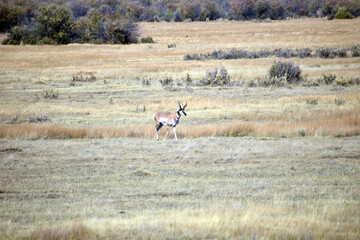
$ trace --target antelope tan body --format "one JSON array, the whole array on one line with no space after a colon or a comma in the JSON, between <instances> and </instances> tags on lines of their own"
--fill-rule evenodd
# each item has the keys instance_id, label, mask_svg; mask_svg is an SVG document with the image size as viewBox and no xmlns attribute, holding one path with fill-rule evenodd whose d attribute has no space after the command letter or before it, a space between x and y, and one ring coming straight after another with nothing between
<instances>
[{"instance_id":1,"label":"antelope tan body","mask_svg":"<svg viewBox=\"0 0 360 240\"><path fill-rule=\"evenodd\" d=\"M164 140L168 137L169 133L169 128L173 126L174 135L176 140L178 140L176 133L176 126L179 122L181 116L186 116L186 114L184 110L187 105L187 103L183 106L179 103L177 107L177 111L173 113L167 112L159 112L155 113L153 117L156 122L156 136L159 141L159 137L158 132L161 127L164 126L167 128L167 134L164 139Z\"/></svg>"}]
</instances>

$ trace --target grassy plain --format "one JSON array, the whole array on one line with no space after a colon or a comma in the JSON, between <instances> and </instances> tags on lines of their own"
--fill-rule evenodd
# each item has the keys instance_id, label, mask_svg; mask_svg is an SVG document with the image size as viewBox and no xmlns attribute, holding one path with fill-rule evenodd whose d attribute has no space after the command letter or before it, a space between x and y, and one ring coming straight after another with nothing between
<instances>
[{"instance_id":1,"label":"grassy plain","mask_svg":"<svg viewBox=\"0 0 360 240\"><path fill-rule=\"evenodd\" d=\"M11 236L31 236L35 239L58 235L58 239L67 234L89 234L95 238L115 239L122 238L243 238L313 238L344 238L355 239L359 237L359 201L360 185L359 170L359 137L341 138L229 138L217 137L213 138L183 139L178 142L170 141L156 143L153 139L128 138L61 140L1 140L1 190L0 209L2 237Z\"/></svg>"},{"instance_id":2,"label":"grassy plain","mask_svg":"<svg viewBox=\"0 0 360 240\"><path fill-rule=\"evenodd\" d=\"M209 238L312 239L316 238L355 239L360 238L360 162L360 93L358 85L343 86L322 84L312 87L297 85L269 88L249 87L248 82L265 75L276 58L234 60L182 61L186 53L205 53L220 49L241 48L248 50L287 48L349 47L360 43L360 19L337 21L318 19L272 22L140 23L142 36L152 36L157 43L129 45L0 46L0 238L62 239L175 238ZM287 59L300 65L304 77L316 80L326 74L335 74L339 78L360 78L360 58L309 59ZM164 142L156 142L152 114L157 111L174 111L178 100L188 103L188 116L181 119L177 129L181 139L178 143L171 138ZM230 87L186 87L183 81L188 74L195 80L202 78L208 68L225 66L232 80L240 83ZM175 86L173 91L164 90L158 81L170 76L182 86ZM96 77L90 81L72 81L74 76ZM52 89L58 96L52 99L42 97ZM143 84L143 79L147 79L150 84Z\"/></svg>"}]
</instances>

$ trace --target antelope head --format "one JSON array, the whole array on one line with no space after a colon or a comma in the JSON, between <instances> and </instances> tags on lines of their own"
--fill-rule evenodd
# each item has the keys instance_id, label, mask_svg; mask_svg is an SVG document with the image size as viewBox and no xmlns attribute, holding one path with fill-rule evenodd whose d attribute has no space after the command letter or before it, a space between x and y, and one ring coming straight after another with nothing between
<instances>
[{"instance_id":1,"label":"antelope head","mask_svg":"<svg viewBox=\"0 0 360 240\"><path fill-rule=\"evenodd\" d=\"M188 114L185 113L185 109L187 105L187 101L186 104L183 106L182 107L179 101L178 103L177 110L177 114L178 112L181 116L185 116Z\"/></svg>"}]
</instances>

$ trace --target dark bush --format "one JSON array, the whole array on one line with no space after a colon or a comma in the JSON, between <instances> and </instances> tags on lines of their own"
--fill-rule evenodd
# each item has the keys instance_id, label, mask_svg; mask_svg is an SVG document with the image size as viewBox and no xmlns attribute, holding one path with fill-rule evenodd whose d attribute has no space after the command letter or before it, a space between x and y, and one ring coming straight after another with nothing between
<instances>
[{"instance_id":1,"label":"dark bush","mask_svg":"<svg viewBox=\"0 0 360 240\"><path fill-rule=\"evenodd\" d=\"M293 1L287 1L282 3L285 5L285 9L288 15L288 16L292 17L299 16L307 16L309 13L308 1L295 0L291 0Z\"/></svg>"},{"instance_id":2,"label":"dark bush","mask_svg":"<svg viewBox=\"0 0 360 240\"><path fill-rule=\"evenodd\" d=\"M18 45L22 43L24 39L24 35L26 35L26 31L23 26L16 26L12 28L8 35L8 39L7 39L2 43L5 44Z\"/></svg>"},{"instance_id":3,"label":"dark bush","mask_svg":"<svg viewBox=\"0 0 360 240\"><path fill-rule=\"evenodd\" d=\"M291 49L286 49L278 48L274 50L273 53L275 57L284 58L289 58L297 56L295 55L295 51Z\"/></svg>"},{"instance_id":4,"label":"dark bush","mask_svg":"<svg viewBox=\"0 0 360 240\"><path fill-rule=\"evenodd\" d=\"M296 49L296 53L297 57L304 58L312 57L312 50L309 48L304 48L300 49Z\"/></svg>"},{"instance_id":5,"label":"dark bush","mask_svg":"<svg viewBox=\"0 0 360 240\"><path fill-rule=\"evenodd\" d=\"M299 66L295 65L291 62L287 62L279 61L277 62L276 62L270 67L269 72L269 76L271 80L275 80L280 79L286 82L291 84L294 83L299 83L301 80L301 70Z\"/></svg>"},{"instance_id":6,"label":"dark bush","mask_svg":"<svg viewBox=\"0 0 360 240\"><path fill-rule=\"evenodd\" d=\"M330 48L322 47L318 49L317 48L315 55L321 58L331 58L340 57L344 58L347 57L346 49L342 48Z\"/></svg>"},{"instance_id":7,"label":"dark bush","mask_svg":"<svg viewBox=\"0 0 360 240\"><path fill-rule=\"evenodd\" d=\"M155 42L152 37L144 37L140 39L140 42L143 43L155 43Z\"/></svg>"},{"instance_id":8,"label":"dark bush","mask_svg":"<svg viewBox=\"0 0 360 240\"><path fill-rule=\"evenodd\" d=\"M327 16L327 19L331 20L333 19L337 9L337 2L334 0L325 0L325 1L322 5L322 14L323 12L324 16Z\"/></svg>"},{"instance_id":9,"label":"dark bush","mask_svg":"<svg viewBox=\"0 0 360 240\"><path fill-rule=\"evenodd\" d=\"M92 40L96 38L97 34L96 33L98 28L97 24L95 24L87 17L80 17L73 23L72 28L73 37L73 42L78 43L88 43L92 42Z\"/></svg>"},{"instance_id":10,"label":"dark bush","mask_svg":"<svg viewBox=\"0 0 360 240\"><path fill-rule=\"evenodd\" d=\"M260 19L264 19L268 17L269 7L269 3L265 0L257 0L255 4L255 7L256 17Z\"/></svg>"},{"instance_id":11,"label":"dark bush","mask_svg":"<svg viewBox=\"0 0 360 240\"><path fill-rule=\"evenodd\" d=\"M337 77L336 75L328 74L329 75L324 74L323 77L323 81L324 81L326 85L330 85L334 82Z\"/></svg>"},{"instance_id":12,"label":"dark bush","mask_svg":"<svg viewBox=\"0 0 360 240\"><path fill-rule=\"evenodd\" d=\"M109 21L105 23L105 29L104 27L105 37L104 41L105 43L118 44L124 44L137 43L138 41L138 29L137 24L133 23L132 21L124 20L117 20L113 21L109 20Z\"/></svg>"},{"instance_id":13,"label":"dark bush","mask_svg":"<svg viewBox=\"0 0 360 240\"><path fill-rule=\"evenodd\" d=\"M233 15L233 19L238 20L248 20L254 18L255 14L256 14L255 9L255 4L254 0L236 0L231 2L231 8Z\"/></svg>"},{"instance_id":14,"label":"dark bush","mask_svg":"<svg viewBox=\"0 0 360 240\"><path fill-rule=\"evenodd\" d=\"M72 4L71 4L70 8L74 17L76 19L80 17L86 16L86 15L90 9L90 7L88 5L80 3L81 2L76 2Z\"/></svg>"},{"instance_id":15,"label":"dark bush","mask_svg":"<svg viewBox=\"0 0 360 240\"><path fill-rule=\"evenodd\" d=\"M57 99L59 95L58 91L56 92L55 93L53 89L49 89L51 90L45 90L42 92L41 93L41 97L44 99ZM37 99L41 99L40 98L38 94L35 94L35 98Z\"/></svg>"},{"instance_id":16,"label":"dark bush","mask_svg":"<svg viewBox=\"0 0 360 240\"><path fill-rule=\"evenodd\" d=\"M316 50L316 55L321 58L334 58L336 55L335 49L334 48L330 48L322 47Z\"/></svg>"},{"instance_id":17,"label":"dark bush","mask_svg":"<svg viewBox=\"0 0 360 240\"><path fill-rule=\"evenodd\" d=\"M21 8L16 6L10 6L2 4L0 4L0 32L5 32L9 30L13 27L19 24L23 16L23 12Z\"/></svg>"},{"instance_id":18,"label":"dark bush","mask_svg":"<svg viewBox=\"0 0 360 240\"><path fill-rule=\"evenodd\" d=\"M360 43L359 45L355 45L347 49L350 51L351 51L352 57L360 57Z\"/></svg>"},{"instance_id":19,"label":"dark bush","mask_svg":"<svg viewBox=\"0 0 360 240\"><path fill-rule=\"evenodd\" d=\"M142 81L142 85L145 86L150 86L151 84L151 79L152 78L148 79L143 78Z\"/></svg>"},{"instance_id":20,"label":"dark bush","mask_svg":"<svg viewBox=\"0 0 360 240\"><path fill-rule=\"evenodd\" d=\"M285 12L283 7L281 1L274 1L270 3L270 18L273 20L279 20L284 18L284 16Z\"/></svg>"},{"instance_id":21,"label":"dark bush","mask_svg":"<svg viewBox=\"0 0 360 240\"><path fill-rule=\"evenodd\" d=\"M141 4L134 2L129 2L123 7L125 7L126 15L131 19L134 21L139 21L143 20L143 16L145 9Z\"/></svg>"},{"instance_id":22,"label":"dark bush","mask_svg":"<svg viewBox=\"0 0 360 240\"><path fill-rule=\"evenodd\" d=\"M178 11L176 11L174 17L174 21L177 22L182 22L183 20L183 18L180 12Z\"/></svg>"},{"instance_id":23,"label":"dark bush","mask_svg":"<svg viewBox=\"0 0 360 240\"><path fill-rule=\"evenodd\" d=\"M138 26L133 22L127 19L115 20L111 19L108 15L103 16L102 14L107 14L92 9L86 17L81 17L75 21L72 26L73 38L73 42L86 43L102 43L119 44L123 44L138 43ZM145 40L152 40L151 36L144 39ZM106 12L108 10L102 9Z\"/></svg>"},{"instance_id":24,"label":"dark bush","mask_svg":"<svg viewBox=\"0 0 360 240\"><path fill-rule=\"evenodd\" d=\"M294 58L292 57L305 58L317 57L324 58L332 58L339 57L343 58L350 57L359 57L360 55L360 45L356 45L348 48L335 48L321 47L317 49L313 52L310 48L292 49L286 48L279 48L272 50L249 51L241 49L236 49L234 48L227 51L221 50L215 50L212 52L204 54L187 54L184 56L184 60L195 60L218 59L247 59L264 58L274 56L280 58ZM351 52L351 56L347 52Z\"/></svg>"},{"instance_id":25,"label":"dark bush","mask_svg":"<svg viewBox=\"0 0 360 240\"><path fill-rule=\"evenodd\" d=\"M308 48L296 49L295 50L293 49L285 48L287 49L278 48L273 51L273 53L276 57L283 58L287 58L298 57L302 58L311 57L312 55L312 50Z\"/></svg>"},{"instance_id":26,"label":"dark bush","mask_svg":"<svg viewBox=\"0 0 360 240\"><path fill-rule=\"evenodd\" d=\"M201 60L203 59L200 55L195 53L196 54L187 54L184 56L184 60L186 61L189 60Z\"/></svg>"},{"instance_id":27,"label":"dark bush","mask_svg":"<svg viewBox=\"0 0 360 240\"><path fill-rule=\"evenodd\" d=\"M171 77L166 77L165 79L161 80L159 80L160 84L164 87L166 86L173 85L174 81Z\"/></svg>"},{"instance_id":28,"label":"dark bush","mask_svg":"<svg viewBox=\"0 0 360 240\"><path fill-rule=\"evenodd\" d=\"M221 17L221 12L218 3L212 1L206 0L207 1L202 1L202 8L200 16L200 20L202 21L209 20L215 20Z\"/></svg>"},{"instance_id":29,"label":"dark bush","mask_svg":"<svg viewBox=\"0 0 360 240\"><path fill-rule=\"evenodd\" d=\"M187 1L183 1L180 6L180 10L182 18L182 19L186 20L187 19L191 19L191 21L193 21L200 20L201 10L201 6L200 2L196 1L191 1L193 2Z\"/></svg>"}]
</instances>

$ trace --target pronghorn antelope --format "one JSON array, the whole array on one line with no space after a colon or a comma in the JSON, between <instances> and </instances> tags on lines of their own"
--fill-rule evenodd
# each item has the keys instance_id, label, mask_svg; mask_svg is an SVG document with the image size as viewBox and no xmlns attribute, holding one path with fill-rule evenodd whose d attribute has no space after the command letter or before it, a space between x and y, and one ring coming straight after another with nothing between
<instances>
[{"instance_id":1,"label":"pronghorn antelope","mask_svg":"<svg viewBox=\"0 0 360 240\"><path fill-rule=\"evenodd\" d=\"M158 142L159 138L158 132L161 127L164 126L167 128L167 133L164 139L164 140L168 137L169 133L169 128L173 126L174 135L176 140L178 140L176 133L176 126L179 122L180 116L186 116L185 109L187 105L187 101L184 106L181 106L180 102L178 102L177 109L177 111L173 113L167 112L159 112L155 113L153 117L156 122L156 134L157 140Z\"/></svg>"}]
</instances>

